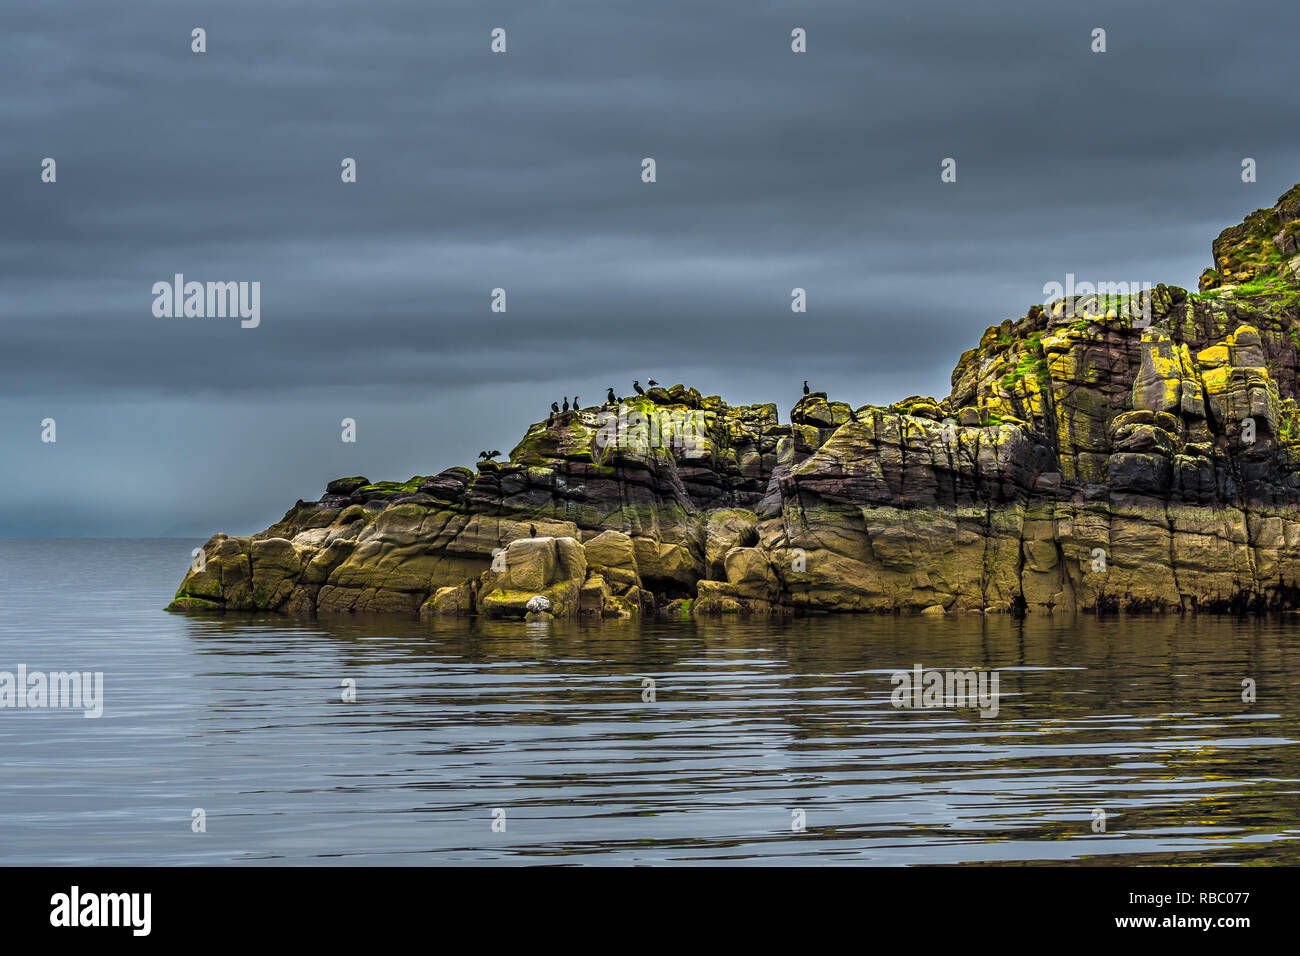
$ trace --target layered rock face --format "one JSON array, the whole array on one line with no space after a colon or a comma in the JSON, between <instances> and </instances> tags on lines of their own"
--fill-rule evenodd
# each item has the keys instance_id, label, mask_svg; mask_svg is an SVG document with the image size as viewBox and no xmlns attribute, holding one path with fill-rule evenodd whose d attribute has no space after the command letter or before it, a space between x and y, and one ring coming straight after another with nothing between
<instances>
[{"instance_id":1,"label":"layered rock face","mask_svg":"<svg viewBox=\"0 0 1300 956\"><path fill-rule=\"evenodd\" d=\"M1020 612L1289 609L1300 606L1300 417L1296 403L1300 356L1300 186L1220 235L1198 293L1160 284L1145 296L1111 290L1059 299L992 328L958 361L948 398L911 397L889 407L851 407L817 392L801 399L782 425L775 405L733 406L680 385L533 424L506 463L486 462L398 483L335 479L318 501L299 502L274 526L252 537L215 536L204 546L205 566L186 575L172 609L382 612L519 617L858 611Z\"/></svg>"}]
</instances>

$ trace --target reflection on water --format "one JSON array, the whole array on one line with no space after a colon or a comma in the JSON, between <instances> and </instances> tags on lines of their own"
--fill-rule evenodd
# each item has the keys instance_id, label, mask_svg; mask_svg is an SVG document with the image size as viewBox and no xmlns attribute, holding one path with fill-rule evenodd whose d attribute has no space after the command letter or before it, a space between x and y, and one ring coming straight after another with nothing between
<instances>
[{"instance_id":1,"label":"reflection on water","mask_svg":"<svg viewBox=\"0 0 1300 956\"><path fill-rule=\"evenodd\" d=\"M0 542L0 669L103 670L106 712L96 721L69 711L0 710L0 863L177 864L208 863L831 863L916 864L1003 862L1181 863L1300 863L1299 622L1292 619L1032 619L830 618L781 623L477 624L374 619L182 618L161 612L194 545L188 541ZM890 705L892 671L925 668L991 668L1000 672L1000 712L985 720L969 709L899 710ZM205 810L207 832L191 832L192 809ZM1257 702L1241 701L1244 677L1257 682ZM355 680L356 701L341 700L346 680Z\"/></svg>"}]
</instances>

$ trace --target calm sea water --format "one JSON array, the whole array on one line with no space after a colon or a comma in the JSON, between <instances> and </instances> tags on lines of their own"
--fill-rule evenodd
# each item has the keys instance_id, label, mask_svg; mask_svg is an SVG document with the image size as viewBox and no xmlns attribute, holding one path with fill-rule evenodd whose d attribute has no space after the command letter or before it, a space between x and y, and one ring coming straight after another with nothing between
<instances>
[{"instance_id":1,"label":"calm sea water","mask_svg":"<svg viewBox=\"0 0 1300 956\"><path fill-rule=\"evenodd\" d=\"M0 541L0 669L103 671L105 703L99 720L71 710L0 709L0 864L555 864L713 863L898 865L1019 862L1300 864L1300 620L1203 618L992 620L870 617L770 623L479 624L358 619L299 621L269 616L197 620L163 612L198 541ZM925 668L994 668L1000 674L1000 713L983 719L970 709L899 710L890 705L892 671ZM1255 704L1240 699L1244 677L1258 684ZM206 814L206 833L191 830L195 807ZM355 681L356 701L341 700L348 679ZM654 681L654 703L643 700L646 677Z\"/></svg>"}]
</instances>

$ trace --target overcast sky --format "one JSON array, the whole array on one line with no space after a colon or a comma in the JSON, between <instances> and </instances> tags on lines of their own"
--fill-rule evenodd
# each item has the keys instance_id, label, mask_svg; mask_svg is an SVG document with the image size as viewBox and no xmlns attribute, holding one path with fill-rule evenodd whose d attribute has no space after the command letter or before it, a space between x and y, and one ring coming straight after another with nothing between
<instances>
[{"instance_id":1,"label":"overcast sky","mask_svg":"<svg viewBox=\"0 0 1300 956\"><path fill-rule=\"evenodd\" d=\"M183 536L257 531L340 474L395 480L472 462L480 448L508 449L564 395L596 403L610 384L625 395L633 378L686 383L736 404L775 400L785 421L803 379L852 405L948 392L951 367L988 325L1023 314L1053 280L1165 282L1194 287L1216 233L1300 180L1296 53L1300 5L1275 3L990 2L471 0L448 2L32 2L5 0L0 16L0 461L5 493L0 536ZM155 318L152 285L178 273L188 280L261 282L261 326L244 330L236 319ZM808 313L791 314L791 288L807 289ZM507 289L508 313L489 312L492 288ZM341 418L357 419L358 442L340 442ZM790 52L792 28L807 29L807 54ZM1241 182L1242 157L1257 159L1258 183ZM357 159L358 182L340 182L342 158ZM492 28L506 29L507 53L489 51ZM641 182L642 157L657 160L657 183ZM207 53L190 52L193 28L206 29ZM57 160L57 182L40 182L43 158ZM957 159L957 182L940 182L945 157ZM40 441L44 418L57 420L57 442ZM1091 52L1093 28L1106 29L1106 53Z\"/></svg>"}]
</instances>

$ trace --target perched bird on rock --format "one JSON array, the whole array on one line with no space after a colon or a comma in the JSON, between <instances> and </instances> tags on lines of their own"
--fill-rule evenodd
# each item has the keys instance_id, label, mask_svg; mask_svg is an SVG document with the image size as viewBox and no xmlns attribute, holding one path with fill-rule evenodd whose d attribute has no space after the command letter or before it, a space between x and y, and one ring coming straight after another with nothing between
<instances>
[{"instance_id":1,"label":"perched bird on rock","mask_svg":"<svg viewBox=\"0 0 1300 956\"><path fill-rule=\"evenodd\" d=\"M554 413L553 413L549 415L548 414L547 425L548 428L554 425Z\"/></svg>"},{"instance_id":2,"label":"perched bird on rock","mask_svg":"<svg viewBox=\"0 0 1300 956\"><path fill-rule=\"evenodd\" d=\"M607 398L607 404L616 404L617 400L614 391L612 387L608 387Z\"/></svg>"},{"instance_id":3,"label":"perched bird on rock","mask_svg":"<svg viewBox=\"0 0 1300 956\"><path fill-rule=\"evenodd\" d=\"M638 380L634 380L633 385L635 393L639 395L644 395L645 392Z\"/></svg>"},{"instance_id":4,"label":"perched bird on rock","mask_svg":"<svg viewBox=\"0 0 1300 956\"><path fill-rule=\"evenodd\" d=\"M656 387L659 383L655 380L649 379L647 383L649 387Z\"/></svg>"},{"instance_id":5,"label":"perched bird on rock","mask_svg":"<svg viewBox=\"0 0 1300 956\"><path fill-rule=\"evenodd\" d=\"M580 409L578 396L576 394L573 399L572 407L575 412Z\"/></svg>"},{"instance_id":6,"label":"perched bird on rock","mask_svg":"<svg viewBox=\"0 0 1300 956\"><path fill-rule=\"evenodd\" d=\"M499 450L493 450L487 454L489 459L494 459L498 457L502 454Z\"/></svg>"},{"instance_id":7,"label":"perched bird on rock","mask_svg":"<svg viewBox=\"0 0 1300 956\"><path fill-rule=\"evenodd\" d=\"M530 537L535 538L537 535L537 530L534 524L530 524L529 531Z\"/></svg>"},{"instance_id":8,"label":"perched bird on rock","mask_svg":"<svg viewBox=\"0 0 1300 956\"><path fill-rule=\"evenodd\" d=\"M562 408L562 412L568 412L570 407L568 398L566 396L563 401Z\"/></svg>"},{"instance_id":9,"label":"perched bird on rock","mask_svg":"<svg viewBox=\"0 0 1300 956\"><path fill-rule=\"evenodd\" d=\"M804 380L803 387L803 394L806 396L810 394L810 391L807 380Z\"/></svg>"},{"instance_id":10,"label":"perched bird on rock","mask_svg":"<svg viewBox=\"0 0 1300 956\"><path fill-rule=\"evenodd\" d=\"M481 451L478 455L478 459L483 460L489 457L488 453L485 451Z\"/></svg>"},{"instance_id":11,"label":"perched bird on rock","mask_svg":"<svg viewBox=\"0 0 1300 956\"><path fill-rule=\"evenodd\" d=\"M556 403L552 402L551 405L552 412L555 414L560 414L560 406Z\"/></svg>"}]
</instances>

